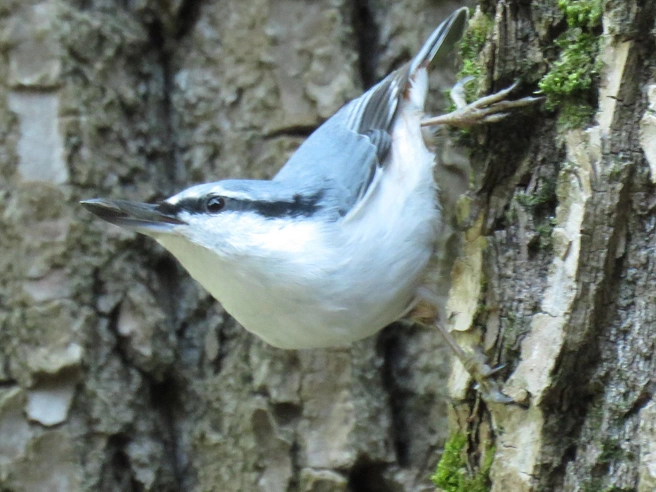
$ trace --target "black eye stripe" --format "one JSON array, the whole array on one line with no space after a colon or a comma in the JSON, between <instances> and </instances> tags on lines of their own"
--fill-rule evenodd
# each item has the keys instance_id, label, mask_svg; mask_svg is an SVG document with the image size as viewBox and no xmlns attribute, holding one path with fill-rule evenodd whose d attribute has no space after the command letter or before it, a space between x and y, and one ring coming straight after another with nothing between
<instances>
[{"instance_id":1,"label":"black eye stripe","mask_svg":"<svg viewBox=\"0 0 656 492\"><path fill-rule=\"evenodd\" d=\"M163 202L158 206L159 211L168 215L174 216L182 212L193 214L217 214L222 212L235 211L253 212L266 218L275 218L304 216L308 217L313 215L321 209L320 202L323 192L307 196L296 194L286 200L253 200L215 195L196 198L186 198L174 204ZM217 206L215 211L210 210L210 201Z\"/></svg>"},{"instance_id":2,"label":"black eye stripe","mask_svg":"<svg viewBox=\"0 0 656 492\"><path fill-rule=\"evenodd\" d=\"M289 200L249 200L243 199L227 198L225 210L251 212L253 212L266 218L275 218L304 216L308 217L320 210L319 202L322 194L318 194L310 196L304 196L297 194Z\"/></svg>"}]
</instances>

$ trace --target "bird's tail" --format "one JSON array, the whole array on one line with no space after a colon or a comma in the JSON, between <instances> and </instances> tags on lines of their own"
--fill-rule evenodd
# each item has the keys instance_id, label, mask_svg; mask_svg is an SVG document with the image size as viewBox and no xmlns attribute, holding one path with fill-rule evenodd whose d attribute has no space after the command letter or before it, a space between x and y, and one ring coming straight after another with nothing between
<instances>
[{"instance_id":1,"label":"bird's tail","mask_svg":"<svg viewBox=\"0 0 656 492\"><path fill-rule=\"evenodd\" d=\"M420 67L425 67L441 52L446 55L462 37L468 17L468 9L464 7L454 12L437 27L426 41L420 50L410 63L409 72L410 75L414 74Z\"/></svg>"},{"instance_id":2,"label":"bird's tail","mask_svg":"<svg viewBox=\"0 0 656 492\"><path fill-rule=\"evenodd\" d=\"M401 98L408 100L418 109L422 110L428 87L427 74L425 69L428 63L440 54L445 55L462 36L468 15L468 8L461 8L453 13L439 25L424 44L416 56L408 63L393 72L358 98L347 104L335 115L344 126L362 135L368 135L377 130L389 131L398 107Z\"/></svg>"}]
</instances>

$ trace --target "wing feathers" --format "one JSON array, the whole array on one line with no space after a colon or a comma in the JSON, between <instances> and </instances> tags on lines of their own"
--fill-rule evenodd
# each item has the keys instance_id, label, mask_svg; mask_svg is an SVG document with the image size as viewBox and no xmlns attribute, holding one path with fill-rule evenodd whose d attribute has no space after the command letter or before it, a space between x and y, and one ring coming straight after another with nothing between
<instances>
[{"instance_id":1,"label":"wing feathers","mask_svg":"<svg viewBox=\"0 0 656 492\"><path fill-rule=\"evenodd\" d=\"M371 130L376 129L389 130L397 109L401 94L405 92L408 81L418 69L433 59L441 49L450 50L461 36L467 19L467 8L461 8L449 16L431 35L411 62L390 74L360 97L342 109L347 111L347 126L358 133L365 134Z\"/></svg>"},{"instance_id":2,"label":"wing feathers","mask_svg":"<svg viewBox=\"0 0 656 492\"><path fill-rule=\"evenodd\" d=\"M384 165L392 143L390 132L401 99L416 72L434 58L453 46L462 34L467 17L467 9L463 8L453 13L434 31L411 62L393 72L358 98L347 104L313 133L299 148L274 179L288 183L294 182L299 185L323 188L326 208L340 211L340 215L355 208L384 172Z\"/></svg>"}]
</instances>

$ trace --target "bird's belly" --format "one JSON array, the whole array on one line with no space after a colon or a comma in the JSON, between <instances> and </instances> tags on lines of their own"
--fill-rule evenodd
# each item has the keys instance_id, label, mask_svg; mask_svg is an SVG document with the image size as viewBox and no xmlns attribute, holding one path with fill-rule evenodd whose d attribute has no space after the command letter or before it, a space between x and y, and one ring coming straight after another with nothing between
<instances>
[{"instance_id":1,"label":"bird's belly","mask_svg":"<svg viewBox=\"0 0 656 492\"><path fill-rule=\"evenodd\" d=\"M325 243L341 233L334 231L327 232L307 251L276 258L254 255L250 258L222 260L212 252L199 246L193 253L187 250L189 243L174 243L169 240L162 244L176 256L191 275L205 287L242 326L273 346L288 349L316 348L345 345L372 335L402 316L414 298L423 271L430 258L431 248L421 236L409 238L398 230L388 237L364 238L352 244L341 243L341 247ZM387 240L388 244L382 249L379 240Z\"/></svg>"},{"instance_id":2,"label":"bird's belly","mask_svg":"<svg viewBox=\"0 0 656 492\"><path fill-rule=\"evenodd\" d=\"M414 299L432 253L435 225L435 216L421 223L413 224L406 230L400 226L392 226L387 232L355 238L350 231L340 230L345 239L336 241L339 245L329 244L289 259L290 264L273 275L261 275L268 268L254 268L259 274L243 275L235 284L239 284L241 292L234 290L230 293L217 293L217 297L243 326L274 346L290 349L313 348L344 345L370 336L401 317ZM335 231L331 234L338 237L341 233Z\"/></svg>"},{"instance_id":3,"label":"bird's belly","mask_svg":"<svg viewBox=\"0 0 656 492\"><path fill-rule=\"evenodd\" d=\"M409 272L399 268L381 269L380 274L372 273L358 279L352 279L347 276L331 276L311 279L304 277L283 279L279 277L267 279L261 277L241 278L232 282L230 292L217 291L208 286L211 292L240 323L243 327L257 335L269 344L286 349L316 348L345 345L372 335L399 318L414 299L419 279L417 273L429 258L416 258L416 263Z\"/></svg>"}]
</instances>

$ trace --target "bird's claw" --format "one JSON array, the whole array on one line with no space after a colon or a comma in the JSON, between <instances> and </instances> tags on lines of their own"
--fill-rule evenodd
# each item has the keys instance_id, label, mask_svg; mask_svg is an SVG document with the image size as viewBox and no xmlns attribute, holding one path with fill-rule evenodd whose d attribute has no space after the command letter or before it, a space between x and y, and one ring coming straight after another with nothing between
<instances>
[{"instance_id":1,"label":"bird's claw","mask_svg":"<svg viewBox=\"0 0 656 492\"><path fill-rule=\"evenodd\" d=\"M526 97L516 100L506 100L512 91L518 87L519 81L506 88L495 93L478 99L470 104L466 103L464 88L473 78L468 76L458 82L451 91L451 97L457 108L456 110L450 113L422 120L421 126L448 125L463 128L481 124L498 122L508 116L512 110L528 106L545 99L542 97Z\"/></svg>"},{"instance_id":2,"label":"bird's claw","mask_svg":"<svg viewBox=\"0 0 656 492\"><path fill-rule=\"evenodd\" d=\"M466 97L466 92L465 88L467 84L475 80L474 76L468 76L464 78L459 80L452 88L450 92L450 97L452 101L455 105L457 109L462 109L467 106Z\"/></svg>"},{"instance_id":3,"label":"bird's claw","mask_svg":"<svg viewBox=\"0 0 656 492\"><path fill-rule=\"evenodd\" d=\"M475 388L479 391L481 397L485 402L490 403L507 404L516 403L514 399L509 396L504 394L501 390L498 383L496 381L486 380L484 384L478 383Z\"/></svg>"},{"instance_id":4,"label":"bird's claw","mask_svg":"<svg viewBox=\"0 0 656 492\"><path fill-rule=\"evenodd\" d=\"M495 374L496 374L502 370L506 367L506 364L501 364L495 367L491 368L486 364L483 369L482 374L483 376L487 378Z\"/></svg>"},{"instance_id":5,"label":"bird's claw","mask_svg":"<svg viewBox=\"0 0 656 492\"><path fill-rule=\"evenodd\" d=\"M495 403L514 403L514 399L509 397L502 392L498 382L489 378L503 369L506 365L501 365L491 368L485 361L485 357L482 353L476 352L465 352L456 340L452 333L438 321L434 324L445 340L471 377L475 380L477 389L478 389L484 401Z\"/></svg>"},{"instance_id":6,"label":"bird's claw","mask_svg":"<svg viewBox=\"0 0 656 492\"><path fill-rule=\"evenodd\" d=\"M505 364L500 365L492 368L485 362L482 354L475 353L470 355L465 355L464 359L457 354L469 374L476 382L475 388L480 394L483 400L490 403L499 403L504 404L515 403L514 399L504 394L501 389L500 384L496 381L489 378L505 368Z\"/></svg>"}]
</instances>

